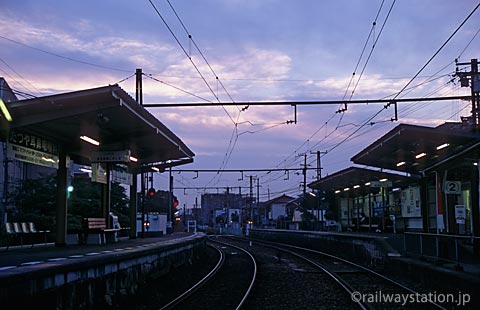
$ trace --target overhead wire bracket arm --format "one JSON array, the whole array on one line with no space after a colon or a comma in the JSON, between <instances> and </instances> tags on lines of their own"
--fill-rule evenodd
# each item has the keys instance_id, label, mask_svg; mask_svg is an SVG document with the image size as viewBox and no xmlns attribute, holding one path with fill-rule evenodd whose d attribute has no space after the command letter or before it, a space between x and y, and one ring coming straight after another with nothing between
<instances>
[{"instance_id":1,"label":"overhead wire bracket arm","mask_svg":"<svg viewBox=\"0 0 480 310\"><path fill-rule=\"evenodd\" d=\"M290 105L294 107L294 120L288 120L287 119L286 124L293 124L291 123L297 124L297 104L292 104Z\"/></svg>"}]
</instances>

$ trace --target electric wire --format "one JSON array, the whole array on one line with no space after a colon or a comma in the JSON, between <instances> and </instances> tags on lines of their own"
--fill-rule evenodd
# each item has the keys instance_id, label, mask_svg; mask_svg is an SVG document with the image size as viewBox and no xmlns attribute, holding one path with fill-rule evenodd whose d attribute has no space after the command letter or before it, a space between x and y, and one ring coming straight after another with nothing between
<instances>
[{"instance_id":1,"label":"electric wire","mask_svg":"<svg viewBox=\"0 0 480 310\"><path fill-rule=\"evenodd\" d=\"M0 38L34 50L53 56L67 60L74 62L80 63L86 65L104 69L123 72L127 72L129 73L133 71L131 70L127 70L110 67L93 63L81 60L75 59L71 57L65 56L45 50L26 44L6 37L1 35L0 34Z\"/></svg>"},{"instance_id":2,"label":"electric wire","mask_svg":"<svg viewBox=\"0 0 480 310\"><path fill-rule=\"evenodd\" d=\"M470 18L473 15L480 5L480 3L478 3L474 9L471 12L449 37L438 49L422 67L412 78L397 94L396 96L392 98L392 100L396 99L417 77L430 63L440 52L448 43L463 26Z\"/></svg>"}]
</instances>

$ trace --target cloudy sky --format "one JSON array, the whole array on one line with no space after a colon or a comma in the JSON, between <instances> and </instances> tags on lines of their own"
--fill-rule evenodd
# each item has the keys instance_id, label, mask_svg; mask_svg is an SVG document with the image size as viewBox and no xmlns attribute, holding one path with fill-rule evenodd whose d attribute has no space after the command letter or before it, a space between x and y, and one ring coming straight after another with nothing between
<instances>
[{"instance_id":1,"label":"cloudy sky","mask_svg":"<svg viewBox=\"0 0 480 310\"><path fill-rule=\"evenodd\" d=\"M423 67L479 4L473 0L229 0L166 0L138 1L116 0L52 1L0 0L0 73L15 90L38 96L91 88L117 83L135 98L134 72L137 67L144 71L144 103L235 102L332 100L433 97L466 95L470 92L452 79L457 57L461 62L480 57L480 12L476 11L422 71ZM242 112L242 107L148 108L151 112L183 140L196 154L195 162L180 169L274 169L301 168L306 153L309 167L316 168L316 151L322 151L323 176L351 166L350 158L399 123L435 126L446 121L457 121L471 112L467 101L433 102L399 104L399 122L391 122L394 111L377 104L349 105L345 113L336 113L341 107L336 105L298 106L296 124L286 124L295 117L292 106L251 106ZM175 192L188 207L204 192L217 192L216 187L244 187L241 192L248 192L250 174L258 180L261 201L285 193L293 196L301 193L302 174L277 172L213 173L174 172ZM155 178L156 187L166 189L168 176L157 174ZM314 181L317 172L309 170L307 182Z\"/></svg>"}]
</instances>

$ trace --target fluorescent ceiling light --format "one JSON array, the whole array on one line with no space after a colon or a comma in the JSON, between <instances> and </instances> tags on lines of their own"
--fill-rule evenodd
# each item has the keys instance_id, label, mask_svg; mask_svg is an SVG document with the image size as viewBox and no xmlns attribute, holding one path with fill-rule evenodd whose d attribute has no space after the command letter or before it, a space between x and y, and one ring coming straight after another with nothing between
<instances>
[{"instance_id":1,"label":"fluorescent ceiling light","mask_svg":"<svg viewBox=\"0 0 480 310\"><path fill-rule=\"evenodd\" d=\"M7 120L7 121L12 122L13 120L13 119L9 112L7 107L2 99L0 97L0 107L1 111L4 115Z\"/></svg>"},{"instance_id":2,"label":"fluorescent ceiling light","mask_svg":"<svg viewBox=\"0 0 480 310\"><path fill-rule=\"evenodd\" d=\"M341 192L341 190L335 190L336 195L337 194Z\"/></svg>"},{"instance_id":3,"label":"fluorescent ceiling light","mask_svg":"<svg viewBox=\"0 0 480 310\"><path fill-rule=\"evenodd\" d=\"M160 168L154 167L152 167L152 171L153 170L157 172L161 171L158 169Z\"/></svg>"},{"instance_id":4,"label":"fluorescent ceiling light","mask_svg":"<svg viewBox=\"0 0 480 310\"><path fill-rule=\"evenodd\" d=\"M88 173L92 173L92 170L91 169L83 168L79 168L80 171Z\"/></svg>"},{"instance_id":5,"label":"fluorescent ceiling light","mask_svg":"<svg viewBox=\"0 0 480 310\"><path fill-rule=\"evenodd\" d=\"M138 162L138 159L132 156L128 157L130 158L130 161L134 162Z\"/></svg>"},{"instance_id":6,"label":"fluorescent ceiling light","mask_svg":"<svg viewBox=\"0 0 480 310\"><path fill-rule=\"evenodd\" d=\"M418 159L419 159L427 155L427 154L423 152L421 153L416 155L415 158Z\"/></svg>"},{"instance_id":7,"label":"fluorescent ceiling light","mask_svg":"<svg viewBox=\"0 0 480 310\"><path fill-rule=\"evenodd\" d=\"M381 179L379 181L381 182L385 182L389 180L386 178Z\"/></svg>"},{"instance_id":8,"label":"fluorescent ceiling light","mask_svg":"<svg viewBox=\"0 0 480 310\"><path fill-rule=\"evenodd\" d=\"M87 136L83 136L85 135L81 136L80 135L80 139L81 139L87 142L97 146L101 143L96 140Z\"/></svg>"},{"instance_id":9,"label":"fluorescent ceiling light","mask_svg":"<svg viewBox=\"0 0 480 310\"><path fill-rule=\"evenodd\" d=\"M405 162L403 161L398 163L395 165L398 167L405 165Z\"/></svg>"},{"instance_id":10,"label":"fluorescent ceiling light","mask_svg":"<svg viewBox=\"0 0 480 310\"><path fill-rule=\"evenodd\" d=\"M440 150L449 146L449 143L445 143L443 144L442 144L436 147L438 148L435 149Z\"/></svg>"},{"instance_id":11,"label":"fluorescent ceiling light","mask_svg":"<svg viewBox=\"0 0 480 310\"><path fill-rule=\"evenodd\" d=\"M353 188L355 189L360 187L360 185L354 185Z\"/></svg>"},{"instance_id":12,"label":"fluorescent ceiling light","mask_svg":"<svg viewBox=\"0 0 480 310\"><path fill-rule=\"evenodd\" d=\"M351 189L347 187L347 188L344 189L344 191L349 191Z\"/></svg>"},{"instance_id":13,"label":"fluorescent ceiling light","mask_svg":"<svg viewBox=\"0 0 480 310\"><path fill-rule=\"evenodd\" d=\"M369 182L365 183L365 186L370 186L371 184L372 183Z\"/></svg>"},{"instance_id":14,"label":"fluorescent ceiling light","mask_svg":"<svg viewBox=\"0 0 480 310\"><path fill-rule=\"evenodd\" d=\"M55 163L55 160L50 158L42 157L42 160L45 161L53 163Z\"/></svg>"}]
</instances>

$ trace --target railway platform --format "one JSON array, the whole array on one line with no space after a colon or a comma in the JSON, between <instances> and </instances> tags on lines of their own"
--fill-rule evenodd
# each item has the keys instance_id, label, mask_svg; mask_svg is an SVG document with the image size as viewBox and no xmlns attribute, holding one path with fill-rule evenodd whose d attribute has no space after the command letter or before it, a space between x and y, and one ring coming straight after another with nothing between
<instances>
[{"instance_id":1,"label":"railway platform","mask_svg":"<svg viewBox=\"0 0 480 310\"><path fill-rule=\"evenodd\" d=\"M155 238L121 239L117 242L100 245L68 245L64 247L56 247L52 244L46 244L31 246L0 248L0 304L25 308L32 307L40 302L50 309L90 308L99 305L107 307L120 303L128 297L136 294L141 284L152 272L159 274L167 274L172 268L186 264L206 249L206 239L202 233L197 234L181 232Z\"/></svg>"},{"instance_id":2,"label":"railway platform","mask_svg":"<svg viewBox=\"0 0 480 310\"><path fill-rule=\"evenodd\" d=\"M120 238L118 242L99 245L90 245L82 244L68 245L64 247L55 247L53 243L16 246L4 247L0 247L0 275L7 270L29 266L37 265L37 269L41 268L43 263L55 261L60 264L74 261L75 258L83 257L84 259L93 261L97 259L96 255L87 255L90 253L99 253L109 251L116 251L120 252L123 249L129 249L142 247L149 244L175 243L192 237L193 233L178 232L160 237L155 237L131 239L124 237Z\"/></svg>"}]
</instances>

